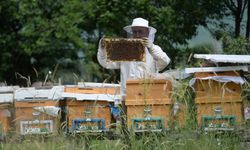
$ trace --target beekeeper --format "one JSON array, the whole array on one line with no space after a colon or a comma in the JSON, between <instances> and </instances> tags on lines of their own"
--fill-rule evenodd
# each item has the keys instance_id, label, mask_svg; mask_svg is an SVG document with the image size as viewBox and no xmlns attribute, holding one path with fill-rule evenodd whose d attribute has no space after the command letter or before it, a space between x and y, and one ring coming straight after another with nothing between
<instances>
[{"instance_id":1,"label":"beekeeper","mask_svg":"<svg viewBox=\"0 0 250 150\"><path fill-rule=\"evenodd\" d=\"M143 44L146 48L145 47L146 61L144 62L107 62L107 57L105 49L104 51L104 46L101 39L99 43L98 53L97 55L99 63L105 68L108 69L120 69L121 71L120 75L121 83L121 94L124 98L126 95L126 80L129 78L136 79L140 78L144 78L148 76L152 73L157 73L157 72L162 70L169 64L170 60L166 53L157 45L153 44L156 31L156 29L150 26L148 21L142 18L137 18L133 19L132 25L126 26L123 28L127 33L127 37L130 38L142 38L143 40Z\"/></svg>"}]
</instances>

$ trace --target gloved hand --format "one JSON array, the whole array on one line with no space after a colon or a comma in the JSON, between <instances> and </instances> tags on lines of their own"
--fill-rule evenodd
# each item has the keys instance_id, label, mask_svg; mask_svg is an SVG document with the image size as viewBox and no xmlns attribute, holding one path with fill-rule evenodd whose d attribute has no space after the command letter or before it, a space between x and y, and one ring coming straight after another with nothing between
<instances>
[{"instance_id":1,"label":"gloved hand","mask_svg":"<svg viewBox=\"0 0 250 150\"><path fill-rule=\"evenodd\" d=\"M153 46L153 42L148 39L149 38L144 37L143 39L142 37L142 42L143 46L147 47L149 50L152 50Z\"/></svg>"}]
</instances>

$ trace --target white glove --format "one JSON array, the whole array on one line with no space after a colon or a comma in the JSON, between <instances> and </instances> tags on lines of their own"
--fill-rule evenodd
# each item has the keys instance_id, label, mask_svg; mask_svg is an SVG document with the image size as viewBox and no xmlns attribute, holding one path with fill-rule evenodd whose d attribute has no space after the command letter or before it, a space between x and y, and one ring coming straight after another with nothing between
<instances>
[{"instance_id":1,"label":"white glove","mask_svg":"<svg viewBox=\"0 0 250 150\"><path fill-rule=\"evenodd\" d=\"M149 38L144 37L143 39L142 37L142 42L143 46L147 47L148 49L152 50L153 46L153 42L148 39Z\"/></svg>"}]
</instances>

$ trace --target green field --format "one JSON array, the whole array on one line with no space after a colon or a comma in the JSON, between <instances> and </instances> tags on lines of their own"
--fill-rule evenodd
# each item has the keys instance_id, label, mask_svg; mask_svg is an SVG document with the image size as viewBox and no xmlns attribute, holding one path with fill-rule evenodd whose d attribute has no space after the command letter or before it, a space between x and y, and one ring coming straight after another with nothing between
<instances>
[{"instance_id":1,"label":"green field","mask_svg":"<svg viewBox=\"0 0 250 150\"><path fill-rule=\"evenodd\" d=\"M74 135L68 136L63 135L51 136L27 137L20 139L20 137L13 137L1 143L1 149L8 150L16 150L14 149L23 150L65 150L63 149L70 150L86 149L101 150L121 150L125 149L140 150L150 150L154 149L159 150L215 150L233 150L250 149L250 145L246 142L242 140L242 135L223 133L224 134L212 133L200 133L196 131L188 131L172 131L164 134L152 133L138 135L130 134L126 137L121 134L117 137L111 139L107 137L95 136Z\"/></svg>"}]
</instances>

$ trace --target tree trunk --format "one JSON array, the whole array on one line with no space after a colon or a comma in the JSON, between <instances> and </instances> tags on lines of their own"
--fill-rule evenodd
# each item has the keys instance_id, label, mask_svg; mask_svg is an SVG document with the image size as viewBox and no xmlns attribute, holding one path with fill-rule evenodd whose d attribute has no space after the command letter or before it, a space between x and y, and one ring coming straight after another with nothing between
<instances>
[{"instance_id":1,"label":"tree trunk","mask_svg":"<svg viewBox=\"0 0 250 150\"><path fill-rule=\"evenodd\" d=\"M237 0L237 5L238 3L237 9L235 13L235 37L239 37L240 35L240 30L241 20L242 6L242 0Z\"/></svg>"},{"instance_id":2,"label":"tree trunk","mask_svg":"<svg viewBox=\"0 0 250 150\"><path fill-rule=\"evenodd\" d=\"M246 32L246 39L250 40L249 39L250 25L250 7L249 0L248 0L247 9L248 9L247 12L247 19Z\"/></svg>"}]
</instances>

